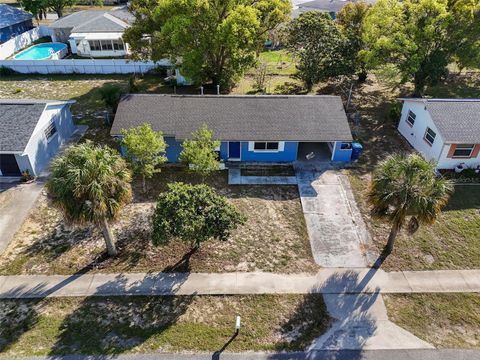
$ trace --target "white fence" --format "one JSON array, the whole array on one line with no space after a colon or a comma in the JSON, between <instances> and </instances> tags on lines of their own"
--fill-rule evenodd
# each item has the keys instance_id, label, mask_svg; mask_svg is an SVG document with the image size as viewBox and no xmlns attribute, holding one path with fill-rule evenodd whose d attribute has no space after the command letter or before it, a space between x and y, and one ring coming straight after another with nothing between
<instances>
[{"instance_id":1,"label":"white fence","mask_svg":"<svg viewBox=\"0 0 480 360\"><path fill-rule=\"evenodd\" d=\"M122 59L94 60L96 59L65 59L55 60L52 59L48 60L4 60L0 61L0 67L7 67L19 73L28 74L119 74L143 74L157 67L171 67L169 60L162 60L158 62L148 61L144 62L140 61L133 61Z\"/></svg>"},{"instance_id":2,"label":"white fence","mask_svg":"<svg viewBox=\"0 0 480 360\"><path fill-rule=\"evenodd\" d=\"M13 54L26 47L35 41L42 37L50 36L50 31L47 27L42 26L36 27L13 38L0 45L0 60L5 59L13 55Z\"/></svg>"}]
</instances>

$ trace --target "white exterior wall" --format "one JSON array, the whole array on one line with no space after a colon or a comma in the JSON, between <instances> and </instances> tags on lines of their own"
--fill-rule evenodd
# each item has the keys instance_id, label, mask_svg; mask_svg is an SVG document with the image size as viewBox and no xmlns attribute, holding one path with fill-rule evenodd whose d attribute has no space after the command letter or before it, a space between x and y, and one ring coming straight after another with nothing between
<instances>
[{"instance_id":1,"label":"white exterior wall","mask_svg":"<svg viewBox=\"0 0 480 360\"><path fill-rule=\"evenodd\" d=\"M412 146L414 148L423 155L424 159L436 161L436 164L439 160L444 147L444 142L438 130L434 124L429 114L425 109L425 105L421 102L409 101L404 101L400 121L398 126L398 130ZM432 145L428 144L424 139L424 137L427 127L433 130L436 134L434 142ZM412 128L406 121L409 110L416 114L416 120Z\"/></svg>"},{"instance_id":2,"label":"white exterior wall","mask_svg":"<svg viewBox=\"0 0 480 360\"><path fill-rule=\"evenodd\" d=\"M451 144L444 142L438 130L434 124L427 110L425 110L425 104L420 101L411 101L405 100L403 105L402 112L398 128L399 131L412 146L416 150L422 154L425 159L436 161L438 169L452 169L463 162L470 167L475 167L480 164L480 154L473 158L447 158ZM427 127L431 128L436 134L435 141L431 147L424 139L424 137ZM409 109L416 114L416 119L412 128L406 121Z\"/></svg>"},{"instance_id":3,"label":"white exterior wall","mask_svg":"<svg viewBox=\"0 0 480 360\"><path fill-rule=\"evenodd\" d=\"M100 35L98 39L90 38L86 40L82 37L77 37L73 36L69 39L69 43L76 42L75 51L73 46L71 46L72 52L80 56L89 57L106 57L104 58L113 57L121 57L125 56L129 54L129 49L128 44L124 43L124 50L107 50L95 51L91 50L88 40L111 40L113 39L103 39ZM112 40L121 40L123 42L121 35L117 39Z\"/></svg>"},{"instance_id":4,"label":"white exterior wall","mask_svg":"<svg viewBox=\"0 0 480 360\"><path fill-rule=\"evenodd\" d=\"M48 105L42 114L26 147L24 155L28 156L30 164L30 173L36 176L40 175L47 167L52 158L55 156L60 146L64 144L68 140L75 130L70 111L69 105L63 104L57 105ZM47 140L44 130L50 123L53 118L55 122L57 133ZM20 168L21 171L26 169Z\"/></svg>"},{"instance_id":5,"label":"white exterior wall","mask_svg":"<svg viewBox=\"0 0 480 360\"><path fill-rule=\"evenodd\" d=\"M473 168L480 165L480 153L474 158L448 158L447 156L450 148L450 144L447 144L444 148L442 152L439 160L437 165L438 169L454 169L458 164L465 163L468 167Z\"/></svg>"}]
</instances>

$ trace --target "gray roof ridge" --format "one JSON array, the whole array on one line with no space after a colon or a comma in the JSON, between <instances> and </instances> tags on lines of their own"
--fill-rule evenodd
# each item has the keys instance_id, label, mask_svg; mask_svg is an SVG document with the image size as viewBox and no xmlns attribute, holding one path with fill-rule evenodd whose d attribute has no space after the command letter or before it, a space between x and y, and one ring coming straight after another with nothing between
<instances>
[{"instance_id":1,"label":"gray roof ridge","mask_svg":"<svg viewBox=\"0 0 480 360\"><path fill-rule=\"evenodd\" d=\"M169 97L180 97L207 98L268 98L340 98L340 95L284 95L280 94L268 95L262 95L230 94L220 94L222 95L208 94L203 95L197 94L155 94L135 93L125 94L125 97L132 96L158 97L162 96Z\"/></svg>"}]
</instances>

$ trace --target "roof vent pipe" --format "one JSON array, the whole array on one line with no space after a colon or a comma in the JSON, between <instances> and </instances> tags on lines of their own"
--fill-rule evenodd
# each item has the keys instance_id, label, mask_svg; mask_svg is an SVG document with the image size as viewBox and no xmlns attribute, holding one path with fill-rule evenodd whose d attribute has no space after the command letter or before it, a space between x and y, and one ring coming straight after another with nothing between
<instances>
[{"instance_id":1,"label":"roof vent pipe","mask_svg":"<svg viewBox=\"0 0 480 360\"><path fill-rule=\"evenodd\" d=\"M203 95L204 95L204 90L203 86L200 86L200 94Z\"/></svg>"}]
</instances>

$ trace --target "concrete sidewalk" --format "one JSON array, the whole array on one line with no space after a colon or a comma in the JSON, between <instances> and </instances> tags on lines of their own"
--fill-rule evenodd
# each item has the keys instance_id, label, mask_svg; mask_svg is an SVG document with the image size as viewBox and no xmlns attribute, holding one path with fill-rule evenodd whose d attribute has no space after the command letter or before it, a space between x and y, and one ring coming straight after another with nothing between
<instances>
[{"instance_id":1,"label":"concrete sidewalk","mask_svg":"<svg viewBox=\"0 0 480 360\"><path fill-rule=\"evenodd\" d=\"M366 269L324 269L313 275L305 274L280 274L256 272L252 273L161 273L89 274L65 276L22 275L16 276L0 276L0 298L29 298L91 296L156 295L189 295L193 294L206 295L308 293L337 294L368 294L391 293L444 292L480 292L480 270L424 271L387 272L368 268Z\"/></svg>"}]
</instances>

